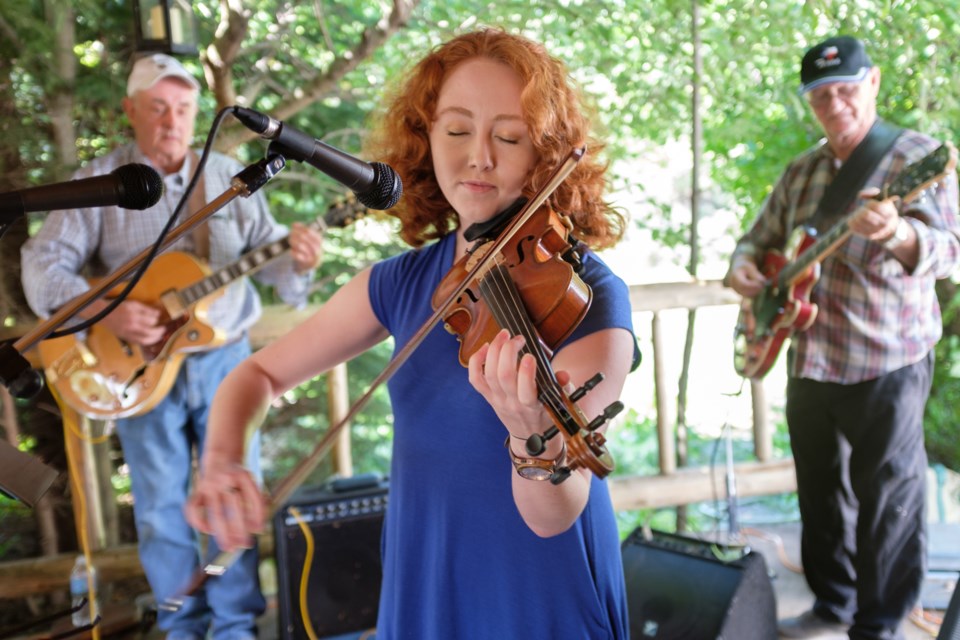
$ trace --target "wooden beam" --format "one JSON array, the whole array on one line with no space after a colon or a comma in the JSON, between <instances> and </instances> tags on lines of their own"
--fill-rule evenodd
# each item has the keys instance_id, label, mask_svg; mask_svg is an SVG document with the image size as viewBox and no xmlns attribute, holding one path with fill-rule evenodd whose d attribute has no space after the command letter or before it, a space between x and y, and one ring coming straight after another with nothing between
<instances>
[{"instance_id":1,"label":"wooden beam","mask_svg":"<svg viewBox=\"0 0 960 640\"><path fill-rule=\"evenodd\" d=\"M665 475L617 477L608 480L609 487L614 507L616 511L669 507L726 498L724 465L720 465L712 470L705 467L681 469L674 473ZM796 491L796 483L793 459L786 459L763 463L742 463L734 466L737 492L739 497L771 495Z\"/></svg>"},{"instance_id":2,"label":"wooden beam","mask_svg":"<svg viewBox=\"0 0 960 640\"><path fill-rule=\"evenodd\" d=\"M69 553L0 563L0 599L18 599L30 595L68 589L70 572L78 552ZM91 552L93 563L97 570L100 586L119 581L143 576L143 570L139 560L136 544L128 544ZM261 559L274 556L274 543L272 531L268 529L258 540Z\"/></svg>"},{"instance_id":3,"label":"wooden beam","mask_svg":"<svg viewBox=\"0 0 960 640\"><path fill-rule=\"evenodd\" d=\"M608 481L614 508L619 511L646 508L659 508L726 498L724 478L725 469L720 465L711 472L707 467L683 469L669 475L616 477ZM71 553L0 563L0 599L18 599L28 595L67 589L70 570L76 554ZM735 465L737 492L740 497L770 495L795 491L794 461L788 459L765 463L746 463ZM143 575L135 544L92 551L93 561L99 573L101 585ZM274 553L273 531L268 529L258 540L261 558L271 557Z\"/></svg>"},{"instance_id":4,"label":"wooden beam","mask_svg":"<svg viewBox=\"0 0 960 640\"><path fill-rule=\"evenodd\" d=\"M705 306L740 304L741 296L731 289L724 287L719 279L708 281L698 281L633 285L629 287L631 303L633 311L658 311L670 309L693 309Z\"/></svg>"},{"instance_id":5,"label":"wooden beam","mask_svg":"<svg viewBox=\"0 0 960 640\"><path fill-rule=\"evenodd\" d=\"M301 309L294 309L288 305L265 305L262 315L249 331L250 342L254 350L259 349L285 334L304 321L320 308L320 304L308 305Z\"/></svg>"}]
</instances>

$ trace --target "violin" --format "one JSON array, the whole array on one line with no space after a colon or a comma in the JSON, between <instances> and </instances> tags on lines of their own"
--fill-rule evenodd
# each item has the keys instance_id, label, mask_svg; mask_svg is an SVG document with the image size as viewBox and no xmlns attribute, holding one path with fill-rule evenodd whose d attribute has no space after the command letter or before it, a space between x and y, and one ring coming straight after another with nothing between
<instances>
[{"instance_id":1,"label":"violin","mask_svg":"<svg viewBox=\"0 0 960 640\"><path fill-rule=\"evenodd\" d=\"M597 374L568 396L557 380L550 363L554 349L566 339L585 317L592 300L592 290L577 274L581 266L580 255L575 251L571 220L542 205L524 220L498 248L495 243L481 240L448 272L435 291L432 301L435 311L449 301L442 312L445 329L459 338L459 362L466 367L470 357L502 329L507 329L513 336L522 335L527 339L522 353L533 353L537 366L538 398L554 422L553 426L542 434L536 434L526 441L527 452L534 456L543 453L548 440L561 433L566 440L567 458L549 479L554 484L562 483L576 468L587 468L602 479L612 471L614 462L604 445L604 436L596 430L623 409L622 402L611 403L596 420L588 422L575 403L604 378Z\"/></svg>"}]
</instances>

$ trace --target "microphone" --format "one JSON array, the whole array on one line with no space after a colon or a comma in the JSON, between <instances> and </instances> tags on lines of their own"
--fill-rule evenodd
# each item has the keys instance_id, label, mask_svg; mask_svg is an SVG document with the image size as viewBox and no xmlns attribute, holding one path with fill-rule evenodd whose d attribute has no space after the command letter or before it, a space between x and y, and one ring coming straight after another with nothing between
<instances>
[{"instance_id":1,"label":"microphone","mask_svg":"<svg viewBox=\"0 0 960 640\"><path fill-rule=\"evenodd\" d=\"M155 205L163 195L163 181L155 169L143 164L131 163L117 168L109 174L19 190L0 195L0 218L20 216L28 212L116 205L122 208L142 210Z\"/></svg>"},{"instance_id":2,"label":"microphone","mask_svg":"<svg viewBox=\"0 0 960 640\"><path fill-rule=\"evenodd\" d=\"M399 176L390 166L379 162L367 163L308 135L287 124L254 110L235 106L233 112L236 118L249 129L279 146L282 153L289 158L310 164L352 190L363 205L376 210L385 210L395 206L402 194L402 183Z\"/></svg>"}]
</instances>

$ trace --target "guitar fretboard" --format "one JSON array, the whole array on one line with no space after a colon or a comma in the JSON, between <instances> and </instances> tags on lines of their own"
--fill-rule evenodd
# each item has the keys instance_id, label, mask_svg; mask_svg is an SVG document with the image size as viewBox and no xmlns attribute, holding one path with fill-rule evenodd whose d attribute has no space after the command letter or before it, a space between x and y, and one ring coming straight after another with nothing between
<instances>
[{"instance_id":1,"label":"guitar fretboard","mask_svg":"<svg viewBox=\"0 0 960 640\"><path fill-rule=\"evenodd\" d=\"M207 277L191 285L180 290L180 295L184 304L188 306L213 293L234 281L257 270L286 252L290 249L289 236L248 253L235 262L219 270Z\"/></svg>"}]
</instances>

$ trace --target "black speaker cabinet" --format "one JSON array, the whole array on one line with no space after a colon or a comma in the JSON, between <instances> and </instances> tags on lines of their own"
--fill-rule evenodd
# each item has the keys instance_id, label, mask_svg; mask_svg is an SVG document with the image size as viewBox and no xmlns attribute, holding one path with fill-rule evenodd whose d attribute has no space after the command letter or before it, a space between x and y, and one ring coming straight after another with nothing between
<instances>
[{"instance_id":1,"label":"black speaker cabinet","mask_svg":"<svg viewBox=\"0 0 960 640\"><path fill-rule=\"evenodd\" d=\"M626 583L632 640L770 640L778 637L775 596L763 557L755 552L749 552L731 561L725 562L718 559L708 543L678 535L654 531L648 540L639 527L621 545Z\"/></svg>"},{"instance_id":2,"label":"black speaker cabinet","mask_svg":"<svg viewBox=\"0 0 960 640\"><path fill-rule=\"evenodd\" d=\"M333 481L326 484L298 489L273 519L278 581L279 636L281 640L305 640L309 637L301 614L300 595L303 584L302 576L307 550L307 538L290 507L297 507L300 520L308 529L313 540L313 557L306 586L306 609L316 637L321 638L374 628L376 624L381 578L380 542L383 521L388 499L388 483L378 475L368 474Z\"/></svg>"},{"instance_id":3,"label":"black speaker cabinet","mask_svg":"<svg viewBox=\"0 0 960 640\"><path fill-rule=\"evenodd\" d=\"M960 640L960 587L955 586L937 636L937 640Z\"/></svg>"}]
</instances>

